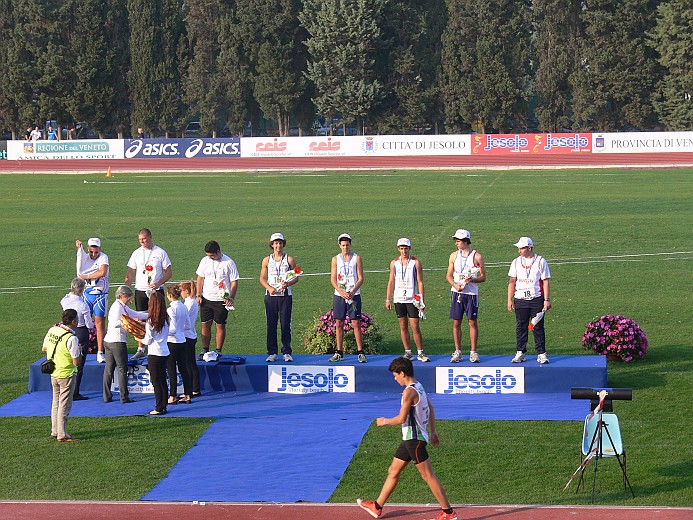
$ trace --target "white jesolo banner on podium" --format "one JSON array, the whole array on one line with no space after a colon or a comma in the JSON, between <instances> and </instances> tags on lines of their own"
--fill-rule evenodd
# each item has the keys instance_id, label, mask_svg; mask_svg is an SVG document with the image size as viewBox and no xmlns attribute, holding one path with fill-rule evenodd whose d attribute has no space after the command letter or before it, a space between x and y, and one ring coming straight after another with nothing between
<instances>
[{"instance_id":1,"label":"white jesolo banner on podium","mask_svg":"<svg viewBox=\"0 0 693 520\"><path fill-rule=\"evenodd\" d=\"M449 394L470 394L493 393L499 394L518 393L524 393L524 367L488 367L474 366L472 367L436 367L436 393Z\"/></svg>"},{"instance_id":2,"label":"white jesolo banner on podium","mask_svg":"<svg viewBox=\"0 0 693 520\"><path fill-rule=\"evenodd\" d=\"M128 390L130 394L153 394L154 392L150 379L150 375L146 366L142 365L128 366ZM177 371L177 390L176 395L181 395L183 392L182 376ZM111 385L111 392L119 392L120 390L118 383L117 375L114 375L114 380Z\"/></svg>"}]
</instances>

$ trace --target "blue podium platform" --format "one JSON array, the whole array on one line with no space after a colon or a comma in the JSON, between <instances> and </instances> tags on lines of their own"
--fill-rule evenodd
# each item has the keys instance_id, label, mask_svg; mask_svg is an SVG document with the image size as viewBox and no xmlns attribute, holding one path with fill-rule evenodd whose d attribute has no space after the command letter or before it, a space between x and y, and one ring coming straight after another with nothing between
<instances>
[{"instance_id":1,"label":"blue podium platform","mask_svg":"<svg viewBox=\"0 0 693 520\"><path fill-rule=\"evenodd\" d=\"M322 391L400 393L401 389L387 369L394 355L371 355L368 363L358 363L355 356L348 356L340 363L328 363L329 355L294 355L294 363L267 363L264 355L246 355L244 364L239 365L222 362L198 362L202 392L254 392L283 391L287 393L307 393ZM450 363L449 356L432 356L429 363L414 361L415 376L430 392L449 393L569 393L572 387L589 387L598 388L608 386L606 357L591 355L569 356L551 356L549 364L539 365L532 356L522 364L511 364L511 356L482 356L480 363ZM95 355L88 355L81 386L83 392L101 392L104 366L96 362ZM50 378L40 372L41 359L30 366L29 392L50 391ZM144 366L139 366L130 373L129 384L132 393L137 393L136 386L148 384L148 374Z\"/></svg>"}]
</instances>

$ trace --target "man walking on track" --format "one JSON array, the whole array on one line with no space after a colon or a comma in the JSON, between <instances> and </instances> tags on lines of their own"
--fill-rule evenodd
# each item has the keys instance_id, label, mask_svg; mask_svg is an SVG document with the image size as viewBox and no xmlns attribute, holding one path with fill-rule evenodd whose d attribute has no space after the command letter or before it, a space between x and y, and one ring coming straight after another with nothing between
<instances>
[{"instance_id":1,"label":"man walking on track","mask_svg":"<svg viewBox=\"0 0 693 520\"><path fill-rule=\"evenodd\" d=\"M442 484L434 472L426 449L429 439L429 429L431 443L435 448L439 443L436 427L434 408L427 398L424 388L414 377L413 365L410 360L400 357L392 361L388 368L397 383L405 387L402 394L400 411L397 416L389 418L379 417L376 422L378 426L393 425L401 427L403 439L388 470L388 475L377 500L365 501L358 499L357 504L375 518L381 517L385 503L396 487L401 473L412 460L442 508L435 520L457 520L457 515L451 507Z\"/></svg>"}]
</instances>

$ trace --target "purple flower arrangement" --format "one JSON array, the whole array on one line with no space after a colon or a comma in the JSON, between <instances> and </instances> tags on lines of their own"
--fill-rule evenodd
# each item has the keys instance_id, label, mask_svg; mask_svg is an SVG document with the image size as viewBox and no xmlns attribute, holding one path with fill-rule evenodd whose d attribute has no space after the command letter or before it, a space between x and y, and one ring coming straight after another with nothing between
<instances>
[{"instance_id":1,"label":"purple flower arrangement","mask_svg":"<svg viewBox=\"0 0 693 520\"><path fill-rule=\"evenodd\" d=\"M336 346L336 333L337 327L332 310L317 316L304 332L304 344L307 352L317 354L332 353ZM382 335L377 324L373 318L362 312L359 324L363 340L365 353L375 354L379 352L382 344ZM344 322L344 342L345 352L356 352L356 347L353 329L353 324L348 315Z\"/></svg>"},{"instance_id":2,"label":"purple flower arrangement","mask_svg":"<svg viewBox=\"0 0 693 520\"><path fill-rule=\"evenodd\" d=\"M592 350L595 354L606 355L614 355L619 357L625 362L629 362L635 359L643 357L647 353L648 341L645 333L635 321L621 315L609 315L596 318L589 323L581 340L581 345L588 350Z\"/></svg>"}]
</instances>

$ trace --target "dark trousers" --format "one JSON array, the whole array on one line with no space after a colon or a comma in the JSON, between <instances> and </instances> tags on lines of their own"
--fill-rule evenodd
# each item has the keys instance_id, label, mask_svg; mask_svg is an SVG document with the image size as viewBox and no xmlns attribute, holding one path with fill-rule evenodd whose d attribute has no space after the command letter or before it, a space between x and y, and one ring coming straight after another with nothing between
<instances>
[{"instance_id":1,"label":"dark trousers","mask_svg":"<svg viewBox=\"0 0 693 520\"><path fill-rule=\"evenodd\" d=\"M127 380L128 367L127 363L128 359L128 354L126 342L113 342L115 343L104 342L104 346L106 361L103 380L103 398L105 402L110 402L112 398L111 386L113 379L114 373L117 367L117 373L120 397L121 402L127 400L129 396Z\"/></svg>"},{"instance_id":2,"label":"dark trousers","mask_svg":"<svg viewBox=\"0 0 693 520\"><path fill-rule=\"evenodd\" d=\"M148 370L150 375L150 379L155 395L155 410L159 412L165 412L167 408L168 388L166 374L166 364L168 356L160 356L149 354L147 358L148 362Z\"/></svg>"},{"instance_id":3,"label":"dark trousers","mask_svg":"<svg viewBox=\"0 0 693 520\"><path fill-rule=\"evenodd\" d=\"M185 354L192 383L192 392L195 394L200 394L200 387L199 370L197 365L196 352L196 346L197 338L186 338L185 350Z\"/></svg>"},{"instance_id":4,"label":"dark trousers","mask_svg":"<svg viewBox=\"0 0 693 520\"><path fill-rule=\"evenodd\" d=\"M168 372L169 382L169 396L176 397L177 393L177 378L176 367L181 375L183 383L183 393L189 396L192 392L192 380L189 368L189 364L186 355L186 343L173 343L169 342L168 345L170 353L166 366Z\"/></svg>"},{"instance_id":5,"label":"dark trousers","mask_svg":"<svg viewBox=\"0 0 693 520\"><path fill-rule=\"evenodd\" d=\"M273 296L265 295L265 304L267 324L267 354L278 354L277 329L278 322L280 323L281 331L282 354L292 354L291 343L292 296Z\"/></svg>"},{"instance_id":6,"label":"dark trousers","mask_svg":"<svg viewBox=\"0 0 693 520\"><path fill-rule=\"evenodd\" d=\"M78 339L81 355L77 367L78 369L74 385L74 397L80 393L80 386L83 375L84 367L86 360L86 355L88 350L89 336L88 328L85 326L75 328L75 334Z\"/></svg>"},{"instance_id":7,"label":"dark trousers","mask_svg":"<svg viewBox=\"0 0 693 520\"><path fill-rule=\"evenodd\" d=\"M529 300L514 299L516 319L516 336L517 340L516 349L518 351L526 352L528 339L528 327L532 318L542 311L543 307L543 296ZM533 328L535 347L537 354L541 354L546 352L545 345L545 339L544 318Z\"/></svg>"}]
</instances>

